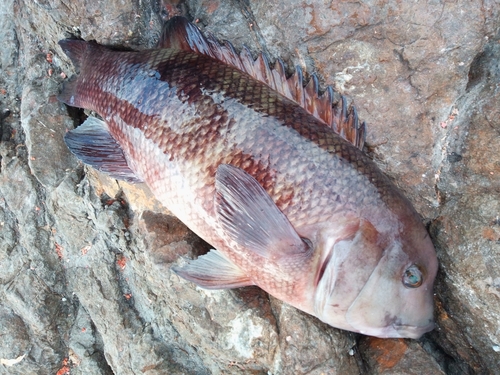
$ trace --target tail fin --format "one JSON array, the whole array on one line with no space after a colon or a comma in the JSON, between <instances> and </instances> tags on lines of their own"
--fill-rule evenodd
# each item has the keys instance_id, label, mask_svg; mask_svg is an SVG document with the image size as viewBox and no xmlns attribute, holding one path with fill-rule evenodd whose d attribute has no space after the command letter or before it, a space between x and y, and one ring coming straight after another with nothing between
<instances>
[{"instance_id":1,"label":"tail fin","mask_svg":"<svg viewBox=\"0 0 500 375\"><path fill-rule=\"evenodd\" d=\"M71 60L77 71L79 71L81 67L81 63L83 59L83 56L87 48L88 44L87 42L82 40L69 39L59 40L59 44L65 53Z\"/></svg>"},{"instance_id":2,"label":"tail fin","mask_svg":"<svg viewBox=\"0 0 500 375\"><path fill-rule=\"evenodd\" d=\"M83 64L84 56L89 44L85 41L81 40L65 39L58 42L65 53L71 60L77 72L80 72ZM65 82L62 90L57 99L64 103L71 106L80 107L77 92L78 78L74 77L73 78Z\"/></svg>"}]
</instances>

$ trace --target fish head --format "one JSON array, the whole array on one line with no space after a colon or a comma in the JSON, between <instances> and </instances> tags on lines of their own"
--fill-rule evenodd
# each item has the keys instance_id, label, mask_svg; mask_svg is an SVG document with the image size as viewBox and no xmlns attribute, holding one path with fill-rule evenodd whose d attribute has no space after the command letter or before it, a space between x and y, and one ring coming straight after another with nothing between
<instances>
[{"instance_id":1,"label":"fish head","mask_svg":"<svg viewBox=\"0 0 500 375\"><path fill-rule=\"evenodd\" d=\"M385 338L417 338L434 328L433 317L433 285L438 266L435 250L427 232L422 224L406 236L391 236L381 235L370 222L362 220L356 230L351 236L337 240L328 239L328 235L318 242L322 255L318 264L314 302L314 314L328 324L367 335Z\"/></svg>"}]
</instances>

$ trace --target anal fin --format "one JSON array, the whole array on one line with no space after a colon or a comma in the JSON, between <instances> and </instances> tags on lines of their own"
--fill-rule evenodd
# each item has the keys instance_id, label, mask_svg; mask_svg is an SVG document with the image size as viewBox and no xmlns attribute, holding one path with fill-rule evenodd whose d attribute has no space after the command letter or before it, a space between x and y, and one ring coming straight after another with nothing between
<instances>
[{"instance_id":1,"label":"anal fin","mask_svg":"<svg viewBox=\"0 0 500 375\"><path fill-rule=\"evenodd\" d=\"M72 153L85 163L100 171L107 173L113 178L123 180L134 183L142 182L131 169L129 166L124 153L120 145L111 135L108 130L105 122L94 117L89 117L83 124L75 129L70 131L65 135L64 140L66 144Z\"/></svg>"},{"instance_id":2,"label":"anal fin","mask_svg":"<svg viewBox=\"0 0 500 375\"><path fill-rule=\"evenodd\" d=\"M211 250L205 255L200 256L195 260L190 262L182 268L176 267L171 268L176 274L185 279L192 282L201 287L207 289L226 289L235 288L252 285L254 284L246 275L242 270L235 265L220 252L216 250Z\"/></svg>"}]
</instances>

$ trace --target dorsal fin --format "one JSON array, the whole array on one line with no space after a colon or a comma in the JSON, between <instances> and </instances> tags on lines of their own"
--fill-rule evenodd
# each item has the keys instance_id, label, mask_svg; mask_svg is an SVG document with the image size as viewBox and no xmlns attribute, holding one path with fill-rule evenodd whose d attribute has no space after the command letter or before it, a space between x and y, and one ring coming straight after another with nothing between
<instances>
[{"instance_id":1,"label":"dorsal fin","mask_svg":"<svg viewBox=\"0 0 500 375\"><path fill-rule=\"evenodd\" d=\"M334 91L330 86L320 95L319 90L319 82L317 76L313 74L305 87L302 70L298 65L294 74L287 78L283 62L279 60L276 61L274 69L270 68L268 58L261 52L254 61L252 54L245 46L239 54L228 41L222 44L217 41L213 35L204 36L198 28L183 17L178 16L172 18L165 23L158 46L160 48L175 48L204 54L236 68L250 75L301 106L307 111L330 127L338 134L358 148L363 149L366 133L366 126L364 122L360 124L354 107L347 109L346 99L342 95L338 103L334 103Z\"/></svg>"}]
</instances>

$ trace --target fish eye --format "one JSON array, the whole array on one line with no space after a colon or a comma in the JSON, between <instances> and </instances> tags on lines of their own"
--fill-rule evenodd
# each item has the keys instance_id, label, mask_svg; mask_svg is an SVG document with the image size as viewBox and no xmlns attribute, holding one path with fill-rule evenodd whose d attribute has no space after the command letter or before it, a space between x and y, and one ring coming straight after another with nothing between
<instances>
[{"instance_id":1,"label":"fish eye","mask_svg":"<svg viewBox=\"0 0 500 375\"><path fill-rule=\"evenodd\" d=\"M405 270L402 279L402 281L405 287L410 288L417 288L422 285L423 278L422 273L420 269L417 265L413 264Z\"/></svg>"}]
</instances>

